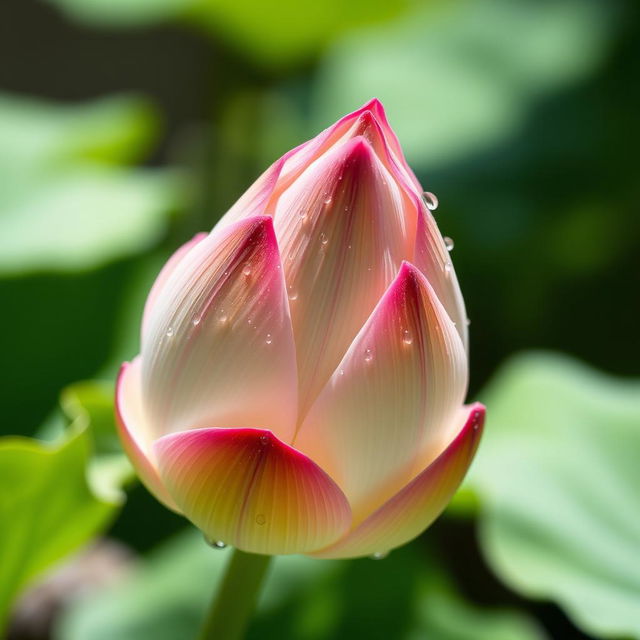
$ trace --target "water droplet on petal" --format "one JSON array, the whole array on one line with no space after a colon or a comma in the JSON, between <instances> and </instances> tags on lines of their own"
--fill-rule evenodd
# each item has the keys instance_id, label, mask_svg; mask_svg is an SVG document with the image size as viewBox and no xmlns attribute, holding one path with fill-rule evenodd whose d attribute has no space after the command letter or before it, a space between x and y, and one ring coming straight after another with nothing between
<instances>
[{"instance_id":1,"label":"water droplet on petal","mask_svg":"<svg viewBox=\"0 0 640 640\"><path fill-rule=\"evenodd\" d=\"M385 558L389 555L388 551L384 552L376 552L372 554L371 558L375 560L381 560Z\"/></svg>"},{"instance_id":2,"label":"water droplet on petal","mask_svg":"<svg viewBox=\"0 0 640 640\"><path fill-rule=\"evenodd\" d=\"M369 348L368 347L365 351L365 357L364 355L365 362L370 363L373 359L373 354L371 349Z\"/></svg>"},{"instance_id":3,"label":"water droplet on petal","mask_svg":"<svg viewBox=\"0 0 640 640\"><path fill-rule=\"evenodd\" d=\"M266 435L261 435L259 439L260 439L260 442L264 445L268 444L269 440L269 436L265 434Z\"/></svg>"},{"instance_id":4,"label":"water droplet on petal","mask_svg":"<svg viewBox=\"0 0 640 640\"><path fill-rule=\"evenodd\" d=\"M330 205L332 201L332 198L333 197L329 196L325 198L324 203L326 205Z\"/></svg>"},{"instance_id":5,"label":"water droplet on petal","mask_svg":"<svg viewBox=\"0 0 640 640\"><path fill-rule=\"evenodd\" d=\"M212 540L208 538L205 533L205 535L203 536L206 543L210 546L216 549L222 549L226 548L227 544L224 541L220 540Z\"/></svg>"},{"instance_id":6,"label":"water droplet on petal","mask_svg":"<svg viewBox=\"0 0 640 640\"><path fill-rule=\"evenodd\" d=\"M258 514L256 517L256 523L259 525L264 525L266 522L266 517L263 515L265 514Z\"/></svg>"},{"instance_id":7,"label":"water droplet on petal","mask_svg":"<svg viewBox=\"0 0 640 640\"><path fill-rule=\"evenodd\" d=\"M272 344L272 338L271 334L267 334L266 337L265 341L267 345L268 345Z\"/></svg>"},{"instance_id":8,"label":"water droplet on petal","mask_svg":"<svg viewBox=\"0 0 640 640\"><path fill-rule=\"evenodd\" d=\"M447 250L448 251L452 251L454 247L454 243L453 239L445 235L444 240L445 246Z\"/></svg>"},{"instance_id":9,"label":"water droplet on petal","mask_svg":"<svg viewBox=\"0 0 640 640\"><path fill-rule=\"evenodd\" d=\"M449 261L445 263L444 268L445 272L450 273L452 269L452 265L450 261Z\"/></svg>"},{"instance_id":10,"label":"water droplet on petal","mask_svg":"<svg viewBox=\"0 0 640 640\"><path fill-rule=\"evenodd\" d=\"M242 272L245 277L249 277L251 274L251 266L248 264L247 263L244 267Z\"/></svg>"},{"instance_id":11,"label":"water droplet on petal","mask_svg":"<svg viewBox=\"0 0 640 640\"><path fill-rule=\"evenodd\" d=\"M166 330L166 335L167 337L171 337L174 335L174 331L172 327L168 327L167 332Z\"/></svg>"},{"instance_id":12,"label":"water droplet on petal","mask_svg":"<svg viewBox=\"0 0 640 640\"><path fill-rule=\"evenodd\" d=\"M343 376L345 372L344 373L344 369L340 368L342 369L339 369L338 374L341 376Z\"/></svg>"},{"instance_id":13,"label":"water droplet on petal","mask_svg":"<svg viewBox=\"0 0 640 640\"><path fill-rule=\"evenodd\" d=\"M200 324L201 320L201 316L197 315L193 317L192 322L193 326L197 326Z\"/></svg>"},{"instance_id":14,"label":"water droplet on petal","mask_svg":"<svg viewBox=\"0 0 640 640\"><path fill-rule=\"evenodd\" d=\"M224 325L228 322L228 317L224 309L220 309L218 315L218 321L220 325Z\"/></svg>"},{"instance_id":15,"label":"water droplet on petal","mask_svg":"<svg viewBox=\"0 0 640 640\"><path fill-rule=\"evenodd\" d=\"M413 341L413 337L409 330L404 330L403 333L403 340L404 344L409 345L411 345Z\"/></svg>"},{"instance_id":16,"label":"water droplet on petal","mask_svg":"<svg viewBox=\"0 0 640 640\"><path fill-rule=\"evenodd\" d=\"M327 236L324 232L320 234L320 240L322 245L327 245L328 241L328 237Z\"/></svg>"},{"instance_id":17,"label":"water droplet on petal","mask_svg":"<svg viewBox=\"0 0 640 640\"><path fill-rule=\"evenodd\" d=\"M296 301L298 297L298 293L292 287L292 285L289 285L288 290L288 297L290 301Z\"/></svg>"},{"instance_id":18,"label":"water droplet on petal","mask_svg":"<svg viewBox=\"0 0 640 640\"><path fill-rule=\"evenodd\" d=\"M435 211L439 205L438 198L431 192L425 191L423 194L423 198L425 203L427 207L430 211Z\"/></svg>"},{"instance_id":19,"label":"water droplet on petal","mask_svg":"<svg viewBox=\"0 0 640 640\"><path fill-rule=\"evenodd\" d=\"M307 214L306 210L302 209L299 212L299 214L300 218L304 220L307 216Z\"/></svg>"},{"instance_id":20,"label":"water droplet on petal","mask_svg":"<svg viewBox=\"0 0 640 640\"><path fill-rule=\"evenodd\" d=\"M469 326L471 324L471 320L468 318L466 318L465 322L466 326Z\"/></svg>"}]
</instances>

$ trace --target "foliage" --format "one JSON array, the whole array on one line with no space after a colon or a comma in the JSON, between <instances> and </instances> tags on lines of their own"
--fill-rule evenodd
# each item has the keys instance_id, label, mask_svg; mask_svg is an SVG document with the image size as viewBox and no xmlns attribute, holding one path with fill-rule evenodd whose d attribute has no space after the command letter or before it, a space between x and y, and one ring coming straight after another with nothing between
<instances>
[{"instance_id":1,"label":"foliage","mask_svg":"<svg viewBox=\"0 0 640 640\"><path fill-rule=\"evenodd\" d=\"M0 631L6 621L10 607L19 593L45 571L103 531L115 517L124 498L119 488L127 474L128 464L123 464L122 454L95 456L94 447L113 437L113 420L109 423L101 408L108 407L112 416L111 394L105 394L92 385L78 386L65 392L67 416L71 423L52 443L19 436L0 437L0 567Z\"/></svg>"},{"instance_id":2,"label":"foliage","mask_svg":"<svg viewBox=\"0 0 640 640\"><path fill-rule=\"evenodd\" d=\"M307 5L304 12L299 11L299 3L294 0L285 0L274 4L257 0L116 0L48 0L58 5L71 16L89 24L126 27L146 25L168 20L181 20L203 29L214 37L224 40L258 67L268 70L280 71L305 61L319 52L336 36L348 29L389 19L401 11L407 3L406 0L353 0L347 3L337 0L327 0Z\"/></svg>"},{"instance_id":3,"label":"foliage","mask_svg":"<svg viewBox=\"0 0 640 640\"><path fill-rule=\"evenodd\" d=\"M601 636L640 638L640 619L638 615L638 595L640 591L640 557L637 550L640 539L640 467L637 460L640 449L640 383L609 378L561 355L535 354L521 356L505 366L482 398L491 408L490 419L480 453L471 471L470 485L478 492L481 502L480 521L481 545L491 567L511 587L525 596L555 600L586 632Z\"/></svg>"},{"instance_id":4,"label":"foliage","mask_svg":"<svg viewBox=\"0 0 640 640\"><path fill-rule=\"evenodd\" d=\"M541 640L545 637L537 626L522 614L508 611L484 611L469 605L457 594L429 555L423 555L413 546L394 553L388 561L320 561L302 557L286 556L278 558L265 586L258 613L249 633L249 639L293 637L305 640L328 638L387 637L414 639L428 637L434 640ZM164 640L193 636L201 620L216 579L221 573L229 552L208 549L199 535L190 532L173 540L153 554L143 568L126 584L79 603L68 612L57 629L56 640L78 640L89 637L99 640Z\"/></svg>"}]
</instances>

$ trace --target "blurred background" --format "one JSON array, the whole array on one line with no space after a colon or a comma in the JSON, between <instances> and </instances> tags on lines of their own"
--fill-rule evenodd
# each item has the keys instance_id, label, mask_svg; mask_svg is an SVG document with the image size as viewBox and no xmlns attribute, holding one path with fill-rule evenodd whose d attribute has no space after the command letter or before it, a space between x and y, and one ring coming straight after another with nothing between
<instances>
[{"instance_id":1,"label":"blurred background","mask_svg":"<svg viewBox=\"0 0 640 640\"><path fill-rule=\"evenodd\" d=\"M128 477L112 432L110 389L119 363L137 353L139 318L148 287L168 254L197 231L209 229L261 171L283 153L374 96L380 98L419 179L441 202L435 214L441 231L455 240L453 258L471 318L471 396L489 404L488 433L469 481L444 518L416 542L383 560L321 563L288 557L279 563L251 634L251 638L386 638L450 640L640 638L640 386L630 378L639 374L640 182L637 157L640 144L640 27L637 2L618 0L327 0L311 3L246 0L1 0L0 20L0 324L2 435L37 436L38 440L7 438L0 447L0 547L0 618L11 618L11 638L164 639L191 637L226 552L210 550ZM109 536L59 572L60 561L98 534ZM61 478L68 479L67 501L53 506L46 492ZM40 443L48 439L63 445L53 451Z\"/></svg>"}]
</instances>

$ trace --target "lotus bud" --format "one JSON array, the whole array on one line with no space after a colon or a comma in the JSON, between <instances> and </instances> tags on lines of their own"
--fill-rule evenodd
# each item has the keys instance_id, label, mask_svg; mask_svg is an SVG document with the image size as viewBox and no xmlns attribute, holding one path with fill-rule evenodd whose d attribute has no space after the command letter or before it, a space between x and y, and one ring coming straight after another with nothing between
<instances>
[{"instance_id":1,"label":"lotus bud","mask_svg":"<svg viewBox=\"0 0 640 640\"><path fill-rule=\"evenodd\" d=\"M199 234L170 257L153 286L144 311L140 355L121 369L117 386L117 418L123 445L145 485L163 504L187 517L211 540L231 544L244 551L265 554L301 553L324 558L353 557L385 552L416 537L442 512L462 480L476 450L485 417L482 404L464 405L468 373L466 312L449 253L433 217L434 197L425 193L407 163L379 102L374 100L276 161L246 192L209 234Z\"/></svg>"}]
</instances>

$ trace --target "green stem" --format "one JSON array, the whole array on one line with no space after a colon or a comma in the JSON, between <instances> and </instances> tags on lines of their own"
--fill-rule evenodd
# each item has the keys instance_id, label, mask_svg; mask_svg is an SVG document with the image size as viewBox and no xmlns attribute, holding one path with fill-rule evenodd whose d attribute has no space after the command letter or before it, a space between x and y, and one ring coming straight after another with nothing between
<instances>
[{"instance_id":1,"label":"green stem","mask_svg":"<svg viewBox=\"0 0 640 640\"><path fill-rule=\"evenodd\" d=\"M228 563L223 577L208 612L199 636L199 640L241 640L247 627L256 604L260 590L268 569L272 556L259 555L248 553L235 549Z\"/></svg>"}]
</instances>

